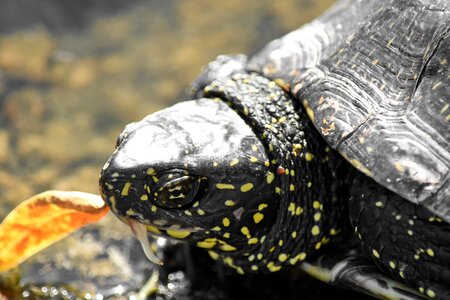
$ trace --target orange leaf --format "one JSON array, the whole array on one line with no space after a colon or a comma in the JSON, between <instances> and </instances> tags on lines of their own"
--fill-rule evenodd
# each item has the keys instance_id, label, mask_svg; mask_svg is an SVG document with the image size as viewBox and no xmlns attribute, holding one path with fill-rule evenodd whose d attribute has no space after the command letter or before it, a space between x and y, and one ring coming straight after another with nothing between
<instances>
[{"instance_id":1,"label":"orange leaf","mask_svg":"<svg viewBox=\"0 0 450 300\"><path fill-rule=\"evenodd\" d=\"M108 208L99 196L92 194L80 192L47 191L30 198L20 204L8 214L0 225L0 271L5 271L15 267L28 258L74 231L87 224L99 221L108 212Z\"/></svg>"}]
</instances>

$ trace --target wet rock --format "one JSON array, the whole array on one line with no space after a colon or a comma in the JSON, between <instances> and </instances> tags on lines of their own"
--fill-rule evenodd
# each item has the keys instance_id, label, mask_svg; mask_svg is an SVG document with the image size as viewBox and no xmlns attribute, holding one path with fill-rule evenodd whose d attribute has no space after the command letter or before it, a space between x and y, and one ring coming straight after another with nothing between
<instances>
[{"instance_id":1,"label":"wet rock","mask_svg":"<svg viewBox=\"0 0 450 300\"><path fill-rule=\"evenodd\" d=\"M13 75L28 79L32 81L42 81L46 79L47 75L49 59L56 45L55 41L46 31L38 30L39 31L21 32L0 38L0 68Z\"/></svg>"},{"instance_id":2,"label":"wet rock","mask_svg":"<svg viewBox=\"0 0 450 300\"><path fill-rule=\"evenodd\" d=\"M17 177L9 172L0 169L0 198L3 204L5 204L0 207L5 209L10 210L22 201L32 196L33 195L33 191L29 184L23 181L22 177Z\"/></svg>"},{"instance_id":3,"label":"wet rock","mask_svg":"<svg viewBox=\"0 0 450 300\"><path fill-rule=\"evenodd\" d=\"M72 67L68 75L67 81L69 86L76 89L83 88L90 84L91 84L95 81L97 74L97 67L94 61L90 59L86 59L84 60L78 61L72 65Z\"/></svg>"},{"instance_id":4,"label":"wet rock","mask_svg":"<svg viewBox=\"0 0 450 300\"><path fill-rule=\"evenodd\" d=\"M42 122L45 111L44 101L41 93L38 89L32 88L24 88L10 94L6 99L3 108L3 113L7 122L14 128L23 129L36 129Z\"/></svg>"},{"instance_id":5,"label":"wet rock","mask_svg":"<svg viewBox=\"0 0 450 300\"><path fill-rule=\"evenodd\" d=\"M0 129L0 165L5 165L8 160L11 159L14 154L12 152L11 154L10 143L10 135L8 131Z\"/></svg>"},{"instance_id":6,"label":"wet rock","mask_svg":"<svg viewBox=\"0 0 450 300\"><path fill-rule=\"evenodd\" d=\"M99 166L82 166L72 171L65 177L60 178L55 180L55 181L52 185L52 189L63 190L77 190L81 187L83 187L83 191L94 193L98 193L98 182L99 174L101 167Z\"/></svg>"}]
</instances>

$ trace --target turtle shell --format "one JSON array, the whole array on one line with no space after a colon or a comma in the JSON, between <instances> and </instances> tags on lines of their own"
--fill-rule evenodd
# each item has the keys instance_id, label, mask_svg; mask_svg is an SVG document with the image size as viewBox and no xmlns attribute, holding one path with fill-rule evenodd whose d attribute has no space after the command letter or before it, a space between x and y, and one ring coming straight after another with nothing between
<instances>
[{"instance_id":1,"label":"turtle shell","mask_svg":"<svg viewBox=\"0 0 450 300\"><path fill-rule=\"evenodd\" d=\"M294 96L305 109L317 129L332 147L341 153L352 165L384 186L414 203L423 205L450 223L450 4L449 0L415 1L344 0L339 2L320 18L269 44L249 61L249 69L286 84Z\"/></svg>"}]
</instances>

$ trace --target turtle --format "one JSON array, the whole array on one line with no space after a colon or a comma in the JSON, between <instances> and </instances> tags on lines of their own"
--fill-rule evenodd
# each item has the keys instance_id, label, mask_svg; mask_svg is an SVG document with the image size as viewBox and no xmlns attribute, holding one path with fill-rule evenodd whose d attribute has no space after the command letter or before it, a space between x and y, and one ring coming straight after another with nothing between
<instances>
[{"instance_id":1,"label":"turtle","mask_svg":"<svg viewBox=\"0 0 450 300\"><path fill-rule=\"evenodd\" d=\"M254 55L223 55L207 65L190 87L188 99L127 125L118 137L115 150L102 169L99 183L101 195L116 216L128 225L144 244L147 233L177 240L207 249L210 256L242 274L256 272L274 272L297 265L309 274L328 283L355 289L382 299L450 299L450 61L450 5L448 1L341 0L315 20L271 42ZM146 246L147 256L156 263L161 262Z\"/></svg>"}]
</instances>

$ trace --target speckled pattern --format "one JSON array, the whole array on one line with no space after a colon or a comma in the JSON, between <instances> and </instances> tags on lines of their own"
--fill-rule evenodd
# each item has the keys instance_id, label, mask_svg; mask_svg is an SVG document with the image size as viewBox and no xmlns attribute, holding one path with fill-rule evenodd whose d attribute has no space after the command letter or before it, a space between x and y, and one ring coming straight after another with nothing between
<instances>
[{"instance_id":1,"label":"speckled pattern","mask_svg":"<svg viewBox=\"0 0 450 300\"><path fill-rule=\"evenodd\" d=\"M299 262L305 271L326 282L348 286L381 298L417 299L423 296L449 300L447 289L449 282L448 244L450 228L448 221L448 124L445 115L449 103L448 72L445 68L449 27L448 9L445 2L427 3L359 1L343 0L322 17L272 43L248 61L245 56L222 56L207 66L191 88L192 95L200 99L178 104L127 126L118 139L117 149L103 168L100 183L102 195L117 216L127 223L141 222L153 234L171 237L207 249L213 259L220 260L241 274L249 272L274 272ZM314 259L340 243L344 255L325 266ZM425 103L434 97L440 104L425 111ZM354 235L360 242L342 242ZM423 127L432 125L425 138Z\"/></svg>"}]
</instances>

